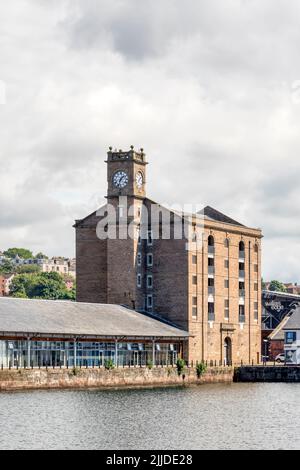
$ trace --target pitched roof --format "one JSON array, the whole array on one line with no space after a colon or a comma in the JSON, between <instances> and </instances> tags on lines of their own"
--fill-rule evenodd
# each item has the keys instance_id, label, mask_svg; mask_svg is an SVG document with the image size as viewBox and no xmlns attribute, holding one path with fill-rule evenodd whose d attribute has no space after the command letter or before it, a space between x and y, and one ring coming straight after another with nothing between
<instances>
[{"instance_id":1,"label":"pitched roof","mask_svg":"<svg viewBox=\"0 0 300 470\"><path fill-rule=\"evenodd\" d=\"M283 328L283 330L291 330L300 329L300 307L297 307L294 312L289 318L287 322Z\"/></svg>"},{"instance_id":2,"label":"pitched roof","mask_svg":"<svg viewBox=\"0 0 300 470\"><path fill-rule=\"evenodd\" d=\"M204 215L204 219L211 220L239 226L244 227L244 225L227 216L219 211L209 206L207 206L197 213L197 214Z\"/></svg>"},{"instance_id":3,"label":"pitched roof","mask_svg":"<svg viewBox=\"0 0 300 470\"><path fill-rule=\"evenodd\" d=\"M206 206L195 214L204 218L204 220L209 220L238 226L245 227L244 225L229 217L217 210L209 206ZM100 208L82 219L76 220L74 226L75 228L86 224L96 225L101 216L98 215L100 210L104 213L106 206L106 204ZM158 203L148 198L144 199L152 204L160 206L161 208L178 215L178 216L182 217L190 215L194 215L184 213L177 210L173 210L165 207Z\"/></svg>"},{"instance_id":4,"label":"pitched roof","mask_svg":"<svg viewBox=\"0 0 300 470\"><path fill-rule=\"evenodd\" d=\"M15 333L22 333L38 335L54 334L54 335L118 337L156 337L161 338L168 337L181 338L190 336L187 332L119 305L74 302L66 301L32 300L0 297L0 334Z\"/></svg>"},{"instance_id":5,"label":"pitched roof","mask_svg":"<svg viewBox=\"0 0 300 470\"><path fill-rule=\"evenodd\" d=\"M279 324L268 337L269 340L284 340L284 333L283 329L290 317L287 314L287 316L283 318L283 319Z\"/></svg>"}]
</instances>

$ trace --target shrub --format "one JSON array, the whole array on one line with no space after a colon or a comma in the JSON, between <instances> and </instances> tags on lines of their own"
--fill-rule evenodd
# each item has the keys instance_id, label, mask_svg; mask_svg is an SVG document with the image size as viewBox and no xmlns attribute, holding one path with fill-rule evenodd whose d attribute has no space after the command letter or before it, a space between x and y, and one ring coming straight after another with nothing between
<instances>
[{"instance_id":1,"label":"shrub","mask_svg":"<svg viewBox=\"0 0 300 470\"><path fill-rule=\"evenodd\" d=\"M153 370L153 362L150 360L148 360L147 363L147 368L151 370L152 368Z\"/></svg>"},{"instance_id":2,"label":"shrub","mask_svg":"<svg viewBox=\"0 0 300 470\"><path fill-rule=\"evenodd\" d=\"M73 367L72 372L73 375L76 376L80 373L80 369L77 367Z\"/></svg>"},{"instance_id":3,"label":"shrub","mask_svg":"<svg viewBox=\"0 0 300 470\"><path fill-rule=\"evenodd\" d=\"M112 359L108 359L104 361L104 366L106 370L110 370L114 369L114 363Z\"/></svg>"},{"instance_id":4,"label":"shrub","mask_svg":"<svg viewBox=\"0 0 300 470\"><path fill-rule=\"evenodd\" d=\"M202 363L197 363L196 368L197 377L200 378L202 374L206 372L207 368L205 364L201 362Z\"/></svg>"},{"instance_id":5,"label":"shrub","mask_svg":"<svg viewBox=\"0 0 300 470\"><path fill-rule=\"evenodd\" d=\"M178 375L182 375L180 374L182 373L184 369L186 364L184 360L182 359L178 359L176 364L178 373Z\"/></svg>"}]
</instances>

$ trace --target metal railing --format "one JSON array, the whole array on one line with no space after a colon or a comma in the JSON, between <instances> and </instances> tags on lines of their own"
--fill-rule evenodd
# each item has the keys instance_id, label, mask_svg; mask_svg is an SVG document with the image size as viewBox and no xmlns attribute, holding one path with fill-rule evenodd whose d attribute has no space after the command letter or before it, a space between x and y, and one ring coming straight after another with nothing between
<instances>
[{"instance_id":1,"label":"metal railing","mask_svg":"<svg viewBox=\"0 0 300 470\"><path fill-rule=\"evenodd\" d=\"M279 364L275 360L258 362L253 359L252 361L248 362L243 361L235 362L223 360L190 361L190 362L185 361L187 368L193 368L200 364L204 364L208 367L248 367L259 366L264 367L268 366L281 367L285 366L300 367L300 365L286 362ZM60 364L44 364L35 365L31 362L29 366L25 360L21 367L17 364L10 364L7 366L1 365L0 370L13 370L30 369L34 370L39 369L47 370L52 369L105 369L107 368L104 364L99 365L91 364L84 361L75 367L67 363L66 365ZM122 369L141 368L174 368L178 367L175 361L167 364L162 361L156 361L155 364L148 365L142 364L138 364L118 365L114 364L114 368Z\"/></svg>"}]
</instances>

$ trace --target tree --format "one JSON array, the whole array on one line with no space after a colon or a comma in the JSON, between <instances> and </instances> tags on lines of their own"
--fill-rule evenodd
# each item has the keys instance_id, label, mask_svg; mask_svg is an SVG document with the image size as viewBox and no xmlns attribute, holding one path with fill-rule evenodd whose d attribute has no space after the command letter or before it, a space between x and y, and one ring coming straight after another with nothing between
<instances>
[{"instance_id":1,"label":"tree","mask_svg":"<svg viewBox=\"0 0 300 470\"><path fill-rule=\"evenodd\" d=\"M286 292L286 288L285 285L281 282L277 280L273 280L270 282L269 289L271 291L282 292Z\"/></svg>"},{"instance_id":2,"label":"tree","mask_svg":"<svg viewBox=\"0 0 300 470\"><path fill-rule=\"evenodd\" d=\"M14 258L17 256L18 256L23 259L28 259L33 258L33 255L31 251L27 249L23 248L9 248L8 250L4 251L3 255L9 258Z\"/></svg>"},{"instance_id":3,"label":"tree","mask_svg":"<svg viewBox=\"0 0 300 470\"><path fill-rule=\"evenodd\" d=\"M11 261L7 260L0 265L0 273L3 274L7 274L14 273L15 269L15 267L13 263Z\"/></svg>"},{"instance_id":4,"label":"tree","mask_svg":"<svg viewBox=\"0 0 300 470\"><path fill-rule=\"evenodd\" d=\"M48 257L44 254L41 252L40 252L36 254L35 257L37 259L48 259Z\"/></svg>"},{"instance_id":5,"label":"tree","mask_svg":"<svg viewBox=\"0 0 300 470\"><path fill-rule=\"evenodd\" d=\"M16 275L11 284L11 295L14 297L23 297L40 299L59 300L57 299L66 300L75 300L75 289L68 291L63 278L59 273L53 272L48 273L44 272L39 273L25 273Z\"/></svg>"},{"instance_id":6,"label":"tree","mask_svg":"<svg viewBox=\"0 0 300 470\"><path fill-rule=\"evenodd\" d=\"M20 274L27 273L36 273L41 272L41 268L39 265L33 264L23 264L25 265L21 265L16 268L16 273Z\"/></svg>"}]
</instances>

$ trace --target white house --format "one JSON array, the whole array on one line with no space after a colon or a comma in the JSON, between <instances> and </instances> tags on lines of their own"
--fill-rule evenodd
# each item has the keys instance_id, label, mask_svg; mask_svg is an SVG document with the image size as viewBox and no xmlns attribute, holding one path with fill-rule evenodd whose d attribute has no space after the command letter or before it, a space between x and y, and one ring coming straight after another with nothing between
<instances>
[{"instance_id":1,"label":"white house","mask_svg":"<svg viewBox=\"0 0 300 470\"><path fill-rule=\"evenodd\" d=\"M283 328L284 334L284 347L286 358L286 364L300 364L300 308L299 306L291 316Z\"/></svg>"}]
</instances>

